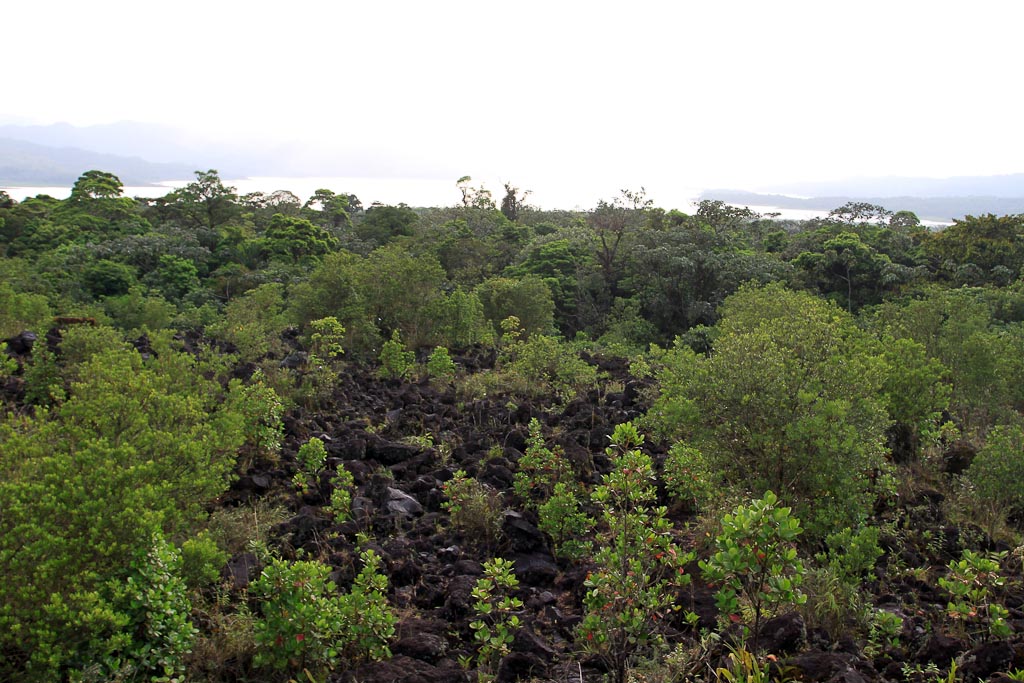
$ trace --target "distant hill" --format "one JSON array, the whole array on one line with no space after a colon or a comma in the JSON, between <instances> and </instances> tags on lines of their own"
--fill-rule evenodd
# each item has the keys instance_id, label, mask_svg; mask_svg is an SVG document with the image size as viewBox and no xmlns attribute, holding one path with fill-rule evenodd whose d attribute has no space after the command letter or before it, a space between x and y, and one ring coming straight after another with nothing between
<instances>
[{"instance_id":1,"label":"distant hill","mask_svg":"<svg viewBox=\"0 0 1024 683\"><path fill-rule=\"evenodd\" d=\"M1024 197L1024 173L987 176L964 176L945 178L892 177L855 178L832 181L814 181L784 184L757 189L760 193L816 197L872 197L881 198L914 197L928 198L941 197L986 197L1015 198Z\"/></svg>"},{"instance_id":2,"label":"distant hill","mask_svg":"<svg viewBox=\"0 0 1024 683\"><path fill-rule=\"evenodd\" d=\"M922 220L946 222L969 215L992 214L1003 215L1024 213L1024 196L855 196L818 196L805 198L774 194L763 194L739 190L716 189L703 191L700 200L711 199L737 205L820 211L829 211L850 202L864 202L882 206L892 211L908 210L915 213Z\"/></svg>"},{"instance_id":3,"label":"distant hill","mask_svg":"<svg viewBox=\"0 0 1024 683\"><path fill-rule=\"evenodd\" d=\"M80 127L64 123L45 125L0 125L0 137L55 148L73 148L106 154L141 158L151 162L188 165L188 178L196 170L217 169L223 178L267 176L437 177L446 179L459 176L456 170L438 171L438 160L416 158L405 153L361 147L351 137L338 144L326 141L316 143L300 142L283 143L259 139L248 143L227 141L192 133L172 126L124 121L115 123Z\"/></svg>"},{"instance_id":4,"label":"distant hill","mask_svg":"<svg viewBox=\"0 0 1024 683\"><path fill-rule=\"evenodd\" d=\"M108 171L118 176L124 185L145 185L165 180L190 178L195 170L194 166L186 164L148 162L136 156L123 156L70 147L50 147L19 140L0 137L0 185L70 185L85 171L92 169Z\"/></svg>"}]
</instances>

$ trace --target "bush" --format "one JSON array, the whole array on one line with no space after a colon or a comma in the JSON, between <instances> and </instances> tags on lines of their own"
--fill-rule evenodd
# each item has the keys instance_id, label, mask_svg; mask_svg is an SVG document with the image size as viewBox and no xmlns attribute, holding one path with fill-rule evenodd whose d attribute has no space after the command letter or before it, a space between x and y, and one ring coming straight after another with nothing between
<instances>
[{"instance_id":1,"label":"bush","mask_svg":"<svg viewBox=\"0 0 1024 683\"><path fill-rule=\"evenodd\" d=\"M560 446L548 449L545 445L540 422L534 417L528 424L529 433L526 451L518 461L513 485L515 493L529 506L534 507L542 504L550 498L558 482L572 481L572 469Z\"/></svg>"},{"instance_id":2,"label":"bush","mask_svg":"<svg viewBox=\"0 0 1024 683\"><path fill-rule=\"evenodd\" d=\"M753 648L756 653L762 618L785 605L796 606L806 601L799 589L803 573L802 563L798 560L794 541L802 531L798 520L790 516L791 508L777 506L778 498L769 490L763 497L724 516L722 520L722 531L715 540L717 551L708 559L699 563L704 577L710 584L717 585L716 602L722 617L734 621L742 619L740 600L744 602L753 614Z\"/></svg>"},{"instance_id":3,"label":"bush","mask_svg":"<svg viewBox=\"0 0 1024 683\"><path fill-rule=\"evenodd\" d=\"M54 680L80 664L83 653L95 652L129 625L113 585L125 579L140 549L152 547L154 535L188 538L205 514L204 505L225 490L242 442L246 419L221 401L224 393L218 381L197 375L192 357L166 350L146 364L135 350L112 349L94 355L81 365L66 401L49 411L39 409L34 417L8 418L0 427L0 561L0 649L8 659L0 665L0 676L23 680ZM4 670L17 662L18 671Z\"/></svg>"},{"instance_id":4,"label":"bush","mask_svg":"<svg viewBox=\"0 0 1024 683\"><path fill-rule=\"evenodd\" d=\"M583 539L594 527L594 520L582 511L579 497L567 482L559 482L554 485L553 493L548 500L539 506L539 529L551 538L554 554L558 557L574 560L589 556L593 544Z\"/></svg>"},{"instance_id":5,"label":"bush","mask_svg":"<svg viewBox=\"0 0 1024 683\"><path fill-rule=\"evenodd\" d=\"M407 377L411 372L415 364L415 354L407 349L402 341L398 328L392 331L391 339L383 344L379 359L381 364L380 375L386 379L402 379Z\"/></svg>"},{"instance_id":6,"label":"bush","mask_svg":"<svg viewBox=\"0 0 1024 683\"><path fill-rule=\"evenodd\" d=\"M501 524L502 502L498 493L485 484L467 476L464 470L458 470L451 479L443 484L443 491L448 499L442 505L449 513L452 526L463 533L468 537L488 546L492 545L497 539Z\"/></svg>"},{"instance_id":7,"label":"bush","mask_svg":"<svg viewBox=\"0 0 1024 683\"><path fill-rule=\"evenodd\" d=\"M716 483L715 474L700 450L679 442L672 446L664 463L662 476L667 492L673 497L685 503L691 511L703 510L712 500L720 490Z\"/></svg>"},{"instance_id":8,"label":"bush","mask_svg":"<svg viewBox=\"0 0 1024 683\"><path fill-rule=\"evenodd\" d=\"M994 534L996 526L1003 521L1010 512L1024 510L1024 488L1020 484L1024 479L1024 428L1018 424L996 426L989 434L985 444L974 459L964 476L971 487L970 493L975 502L975 508L981 515L989 536Z\"/></svg>"},{"instance_id":9,"label":"bush","mask_svg":"<svg viewBox=\"0 0 1024 683\"><path fill-rule=\"evenodd\" d=\"M614 683L624 683L628 664L633 656L661 641L659 625L673 608L673 588L690 583L683 566L694 558L694 553L681 551L672 540L672 524L667 520L665 507L649 507L655 499L651 458L640 451L643 439L631 423L616 426L608 452L614 467L592 494L593 501L601 510L603 529L599 535L598 550L594 559L597 567L585 581L584 618L577 631L577 637L584 648L600 657L607 665Z\"/></svg>"},{"instance_id":10,"label":"bush","mask_svg":"<svg viewBox=\"0 0 1024 683\"><path fill-rule=\"evenodd\" d=\"M429 377L445 381L449 381L453 379L456 372L456 368L447 348L439 346L434 348L429 357L427 363L427 372Z\"/></svg>"},{"instance_id":11,"label":"bush","mask_svg":"<svg viewBox=\"0 0 1024 683\"><path fill-rule=\"evenodd\" d=\"M332 568L320 562L274 560L252 586L252 593L261 600L262 619L256 623L257 665L291 671L311 670L319 672L333 668L341 661L352 663L365 659L378 659L391 655L386 644L394 632L394 620L384 596L387 578L379 574L380 558L371 551L364 551L360 556L364 566L348 594L335 594L335 584L327 579Z\"/></svg>"},{"instance_id":12,"label":"bush","mask_svg":"<svg viewBox=\"0 0 1024 683\"><path fill-rule=\"evenodd\" d=\"M519 617L513 613L523 607L523 602L510 594L518 587L519 583L513 572L513 562L498 557L483 563L484 576L477 581L472 592L476 619L470 624L477 647L477 666L488 676L494 673L501 658L508 654L516 632L520 625Z\"/></svg>"},{"instance_id":13,"label":"bush","mask_svg":"<svg viewBox=\"0 0 1024 683\"><path fill-rule=\"evenodd\" d=\"M886 365L875 341L859 329L850 315L810 294L787 291L777 285L761 289L746 287L725 301L712 355L704 357L680 345L663 357L664 366L659 375L661 393L647 416L663 437L683 439L702 453L717 479L758 496L771 489L786 499L815 537L864 522L887 478L873 480L864 473L885 470L886 438L889 421L881 395Z\"/></svg>"}]
</instances>

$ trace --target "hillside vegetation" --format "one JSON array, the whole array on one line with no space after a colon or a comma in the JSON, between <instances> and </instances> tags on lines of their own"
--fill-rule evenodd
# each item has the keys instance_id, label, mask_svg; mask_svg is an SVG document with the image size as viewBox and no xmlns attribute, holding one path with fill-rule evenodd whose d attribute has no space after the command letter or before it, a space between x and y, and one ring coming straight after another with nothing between
<instances>
[{"instance_id":1,"label":"hillside vegetation","mask_svg":"<svg viewBox=\"0 0 1024 683\"><path fill-rule=\"evenodd\" d=\"M0 680L23 681L739 681L957 681L1024 679L1024 418L1024 215L971 215L939 232L928 231L911 212L847 203L820 220L780 221L709 200L693 215L658 207L643 191L626 190L585 212L540 212L511 184L499 198L465 176L453 186L454 207L365 206L341 187L301 199L286 191L239 196L211 169L162 199L128 199L117 176L99 170L82 173L66 201L40 196L16 203L0 192L0 341Z\"/></svg>"}]
</instances>

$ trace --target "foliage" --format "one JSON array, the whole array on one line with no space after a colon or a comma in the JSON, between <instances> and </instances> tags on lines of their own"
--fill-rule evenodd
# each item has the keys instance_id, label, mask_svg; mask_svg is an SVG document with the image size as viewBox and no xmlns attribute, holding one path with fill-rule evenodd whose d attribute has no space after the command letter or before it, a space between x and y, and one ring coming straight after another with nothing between
<instances>
[{"instance_id":1,"label":"foliage","mask_svg":"<svg viewBox=\"0 0 1024 683\"><path fill-rule=\"evenodd\" d=\"M616 426L607 453L612 461L613 469L593 492L592 499L601 511L602 530L598 533L598 550L594 558L596 568L585 581L584 618L577 630L577 637L584 649L599 656L607 665L615 683L624 683L628 664L633 657L661 641L659 624L673 608L673 588L690 582L683 566L694 559L694 553L681 551L672 539L672 524L667 520L665 507L650 507L655 500L654 475L650 458L640 450L644 439L630 422Z\"/></svg>"},{"instance_id":2,"label":"foliage","mask_svg":"<svg viewBox=\"0 0 1024 683\"><path fill-rule=\"evenodd\" d=\"M132 621L128 628L133 637L122 657L121 669L128 667L131 674L153 681L179 681L185 672L184 657L190 653L198 630L188 621L191 607L186 591L186 582L181 578L182 557L175 547L156 536L146 558L125 581L125 596Z\"/></svg>"},{"instance_id":3,"label":"foliage","mask_svg":"<svg viewBox=\"0 0 1024 683\"><path fill-rule=\"evenodd\" d=\"M181 543L181 565L180 576L189 590L195 592L209 587L218 581L221 569L227 562L229 558L228 554L218 546L216 542L210 534L204 531L192 538L187 539Z\"/></svg>"},{"instance_id":4,"label":"foliage","mask_svg":"<svg viewBox=\"0 0 1024 683\"><path fill-rule=\"evenodd\" d=\"M494 334L492 329L485 319L483 306L477 294L457 289L432 301L430 312L433 328L433 336L439 343L455 348L465 348L475 344L488 344L493 343Z\"/></svg>"},{"instance_id":5,"label":"foliage","mask_svg":"<svg viewBox=\"0 0 1024 683\"><path fill-rule=\"evenodd\" d=\"M515 494L529 506L536 507L547 501L554 492L554 487L560 482L571 481L572 469L560 445L549 450L545 445L540 422L535 418L531 418L528 427L527 447L524 454L519 458L513 484Z\"/></svg>"},{"instance_id":6,"label":"foliage","mask_svg":"<svg viewBox=\"0 0 1024 683\"><path fill-rule=\"evenodd\" d=\"M386 644L394 632L394 619L384 595L388 581L379 572L381 558L368 549L359 556L364 565L348 594L336 594L334 583L327 579L331 567L318 562L273 560L250 589L259 599L263 619L256 623L257 664L280 670L299 671L306 668L314 670L333 669L341 660L349 664L365 659L379 659L390 655Z\"/></svg>"},{"instance_id":7,"label":"foliage","mask_svg":"<svg viewBox=\"0 0 1024 683\"><path fill-rule=\"evenodd\" d=\"M383 344L379 359L381 364L380 375L386 379L402 379L407 377L412 371L415 365L415 355L412 351L408 351L402 341L399 330L395 329L392 333L390 340Z\"/></svg>"},{"instance_id":8,"label":"foliage","mask_svg":"<svg viewBox=\"0 0 1024 683\"><path fill-rule=\"evenodd\" d=\"M322 440L317 437L312 437L299 448L296 456L300 469L296 474L294 480L300 491L305 489L316 482L326 463L327 453Z\"/></svg>"},{"instance_id":9,"label":"foliage","mask_svg":"<svg viewBox=\"0 0 1024 683\"><path fill-rule=\"evenodd\" d=\"M312 353L319 357L330 360L342 356L344 352L343 341L346 331L336 317L330 316L309 322L312 331L310 335L310 346Z\"/></svg>"},{"instance_id":10,"label":"foliage","mask_svg":"<svg viewBox=\"0 0 1024 683\"><path fill-rule=\"evenodd\" d=\"M434 348L429 357L426 366L427 373L429 377L444 381L450 381L455 377L456 369L454 362L449 354L448 349L442 346L439 346Z\"/></svg>"},{"instance_id":11,"label":"foliage","mask_svg":"<svg viewBox=\"0 0 1024 683\"><path fill-rule=\"evenodd\" d=\"M535 395L543 392L555 394L564 400L569 400L581 391L594 385L597 380L597 369L582 359L572 345L551 336L535 334L524 340L520 338L519 328L506 332L501 356L502 372L513 379L512 385L520 387L520 393ZM509 318L506 323L515 319Z\"/></svg>"},{"instance_id":12,"label":"foliage","mask_svg":"<svg viewBox=\"0 0 1024 683\"><path fill-rule=\"evenodd\" d=\"M594 520L582 511L580 497L569 482L560 481L555 483L550 497L538 507L539 520L538 528L551 538L554 556L571 560L578 560L590 555L592 543L584 538L594 528Z\"/></svg>"},{"instance_id":13,"label":"foliage","mask_svg":"<svg viewBox=\"0 0 1024 683\"><path fill-rule=\"evenodd\" d=\"M707 358L679 345L664 357L665 366L659 374L661 393L647 417L663 436L684 439L701 452L718 479L759 495L768 490L780 490L814 534L821 535L865 519L877 494L865 472L883 471L888 417L879 396L886 365L877 352L877 346L845 312L813 296L772 285L764 288L745 287L725 302L713 353Z\"/></svg>"},{"instance_id":14,"label":"foliage","mask_svg":"<svg viewBox=\"0 0 1024 683\"><path fill-rule=\"evenodd\" d=\"M352 495L355 484L353 476L343 465L339 464L334 475L331 480L331 492L329 509L336 522L343 522L350 518L351 514Z\"/></svg>"},{"instance_id":15,"label":"foliage","mask_svg":"<svg viewBox=\"0 0 1024 683\"><path fill-rule=\"evenodd\" d=\"M939 586L947 591L951 597L947 607L947 614L957 625L963 635L977 637L986 633L993 638L1004 639L1012 633L1007 621L1009 611L997 601L993 592L1006 582L1000 574L1000 562L1007 553L995 553L988 558L965 548L960 560L951 560L948 566L948 575L938 579Z\"/></svg>"},{"instance_id":16,"label":"foliage","mask_svg":"<svg viewBox=\"0 0 1024 683\"><path fill-rule=\"evenodd\" d=\"M543 280L535 276L527 276L518 279L506 278L491 278L480 284L476 291L483 306L485 317L494 325L496 333L500 333L500 322L511 316L517 317L523 330L526 335L550 333L554 327L554 304L550 290Z\"/></svg>"},{"instance_id":17,"label":"foliage","mask_svg":"<svg viewBox=\"0 0 1024 683\"><path fill-rule=\"evenodd\" d=\"M1021 487L1010 483L1024 481L1024 427L1020 423L996 426L987 436L986 441L963 476L970 485L970 494L976 509L981 516L991 537L997 524L1003 521L1009 513L1024 509L1024 491Z\"/></svg>"},{"instance_id":18,"label":"foliage","mask_svg":"<svg viewBox=\"0 0 1024 683\"><path fill-rule=\"evenodd\" d=\"M702 510L713 500L719 491L715 478L715 474L701 451L682 442L678 442L670 448L669 453L664 462L662 476L667 492L673 497L684 503L692 510Z\"/></svg>"},{"instance_id":19,"label":"foliage","mask_svg":"<svg viewBox=\"0 0 1024 683\"><path fill-rule=\"evenodd\" d=\"M519 583L513 572L513 562L500 558L495 558L483 563L484 576L477 581L471 593L476 619L470 624L477 647L477 665L485 674L493 674L501 658L509 652L515 632L520 626L520 621L515 612L523 607L523 601L510 594L518 588Z\"/></svg>"},{"instance_id":20,"label":"foliage","mask_svg":"<svg viewBox=\"0 0 1024 683\"><path fill-rule=\"evenodd\" d=\"M258 287L229 302L225 308L223 319L209 329L210 333L234 344L237 348L241 361L256 361L279 346L278 336L286 325L283 314L284 304L284 287L278 283L268 283Z\"/></svg>"},{"instance_id":21,"label":"foliage","mask_svg":"<svg viewBox=\"0 0 1024 683\"><path fill-rule=\"evenodd\" d=\"M752 652L743 647L738 647L731 650L728 656L728 665L715 669L715 678L718 683L769 683L773 680L770 673L770 661L765 661L762 665L758 660L756 652Z\"/></svg>"},{"instance_id":22,"label":"foliage","mask_svg":"<svg viewBox=\"0 0 1024 683\"><path fill-rule=\"evenodd\" d=\"M127 623L114 589L139 548L149 547L155 533L185 538L204 515L204 504L226 489L235 454L243 441L245 417L223 405L220 385L197 374L192 358L166 350L145 365L136 351L116 347L94 355L81 365L66 401L50 411L39 409L34 417L10 418L0 426L0 473L0 573L8 579L0 587L0 648L25 665L27 680L53 679L58 671L78 666L98 645L123 632Z\"/></svg>"},{"instance_id":23,"label":"foliage","mask_svg":"<svg viewBox=\"0 0 1024 683\"><path fill-rule=\"evenodd\" d=\"M362 301L366 303L367 314L380 330L398 330L413 349L430 343L435 329L434 311L438 300L442 298L446 272L432 254L414 255L394 243L373 250L353 275Z\"/></svg>"},{"instance_id":24,"label":"foliage","mask_svg":"<svg viewBox=\"0 0 1024 683\"><path fill-rule=\"evenodd\" d=\"M283 426L282 422L283 408L282 402L274 390L265 383L265 377L261 371L256 371L247 385L236 379L230 381L226 404L229 409L243 416L245 420L243 431L245 442L243 453L253 459L268 458L272 461L276 459L280 449L283 435Z\"/></svg>"},{"instance_id":25,"label":"foliage","mask_svg":"<svg viewBox=\"0 0 1024 683\"><path fill-rule=\"evenodd\" d=\"M763 497L724 516L721 522L722 530L715 540L716 553L699 563L703 576L708 582L717 586L716 601L722 617L735 622L742 619L740 601L744 602L753 613L752 635L754 652L757 650L762 619L781 607L801 604L805 599L799 589L804 568L797 558L795 540L802 531L799 521L790 515L792 509L779 506L777 496L769 490Z\"/></svg>"},{"instance_id":26,"label":"foliage","mask_svg":"<svg viewBox=\"0 0 1024 683\"><path fill-rule=\"evenodd\" d=\"M325 230L305 219L286 216L279 213L273 216L262 240L263 245L272 258L282 258L292 263L298 263L306 261L314 261L320 256L332 250L336 245L336 240Z\"/></svg>"},{"instance_id":27,"label":"foliage","mask_svg":"<svg viewBox=\"0 0 1024 683\"><path fill-rule=\"evenodd\" d=\"M486 546L492 545L497 538L500 528L502 507L500 498L496 492L485 484L467 476L464 470L457 470L449 481L444 482L442 488L447 499L441 506L449 512L452 526L471 538Z\"/></svg>"},{"instance_id":28,"label":"foliage","mask_svg":"<svg viewBox=\"0 0 1024 683\"><path fill-rule=\"evenodd\" d=\"M29 293L19 293L9 283L0 281L0 339L6 339L14 336L25 330L42 332L42 326L48 322L53 315L46 297L42 295Z\"/></svg>"}]
</instances>

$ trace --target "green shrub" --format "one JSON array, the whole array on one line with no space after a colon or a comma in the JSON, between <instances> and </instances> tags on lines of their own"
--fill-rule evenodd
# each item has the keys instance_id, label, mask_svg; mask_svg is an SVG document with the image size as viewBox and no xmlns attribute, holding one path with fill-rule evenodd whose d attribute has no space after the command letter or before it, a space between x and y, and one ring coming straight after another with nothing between
<instances>
[{"instance_id":1,"label":"green shrub","mask_svg":"<svg viewBox=\"0 0 1024 683\"><path fill-rule=\"evenodd\" d=\"M220 570L228 561L228 554L219 548L214 540L206 531L195 537L185 540L181 547L182 562L181 575L190 591L197 591L207 587L217 582L220 576Z\"/></svg>"},{"instance_id":2,"label":"green shrub","mask_svg":"<svg viewBox=\"0 0 1024 683\"><path fill-rule=\"evenodd\" d=\"M876 341L859 329L850 315L808 293L786 291L782 286L744 287L724 303L712 354L703 356L680 344L660 358L664 365L658 375L661 392L647 416L660 435L698 448L718 480L758 496L771 489L786 499L812 535L821 538L831 531L863 523L889 478L866 478L865 472L886 471L886 431L890 423L881 393L887 366Z\"/></svg>"},{"instance_id":3,"label":"green shrub","mask_svg":"<svg viewBox=\"0 0 1024 683\"><path fill-rule=\"evenodd\" d=\"M415 354L407 350L401 338L398 328L392 331L391 339L383 344L379 359L381 364L380 375L386 379L402 379L407 377L411 372L415 364Z\"/></svg>"},{"instance_id":4,"label":"green shrub","mask_svg":"<svg viewBox=\"0 0 1024 683\"><path fill-rule=\"evenodd\" d=\"M300 467L293 480L299 490L303 491L309 486L315 484L326 463L327 453L322 440L317 437L311 437L308 442L300 446L296 457Z\"/></svg>"},{"instance_id":5,"label":"green shrub","mask_svg":"<svg viewBox=\"0 0 1024 683\"><path fill-rule=\"evenodd\" d=\"M329 509L336 522L342 522L348 520L351 515L352 492L355 484L353 476L344 466L339 464L334 475L331 480L331 492Z\"/></svg>"},{"instance_id":6,"label":"green shrub","mask_svg":"<svg viewBox=\"0 0 1024 683\"><path fill-rule=\"evenodd\" d=\"M574 560L589 556L592 549L592 543L584 538L593 529L594 520L582 511L579 497L568 483L559 481L555 484L552 494L548 500L539 506L539 529L551 538L554 554L558 557Z\"/></svg>"},{"instance_id":7,"label":"green shrub","mask_svg":"<svg viewBox=\"0 0 1024 683\"><path fill-rule=\"evenodd\" d=\"M427 372L429 377L445 381L449 381L453 379L456 372L456 368L454 362L450 356L448 349L442 346L439 346L434 348L427 362Z\"/></svg>"},{"instance_id":8,"label":"green shrub","mask_svg":"<svg viewBox=\"0 0 1024 683\"><path fill-rule=\"evenodd\" d=\"M205 515L205 504L226 490L236 453L243 442L246 418L227 407L219 381L198 375L193 358L167 350L145 364L136 351L117 348L95 354L80 366L67 398L59 407L9 419L0 424L0 558L0 649L9 658L0 665L0 676L23 680L55 680L79 663L79 658L126 628L125 616L108 581L123 578L141 548L149 548L156 534L187 539ZM18 671L3 670L16 664Z\"/></svg>"},{"instance_id":9,"label":"green shrub","mask_svg":"<svg viewBox=\"0 0 1024 683\"><path fill-rule=\"evenodd\" d=\"M259 648L256 658L257 665L296 672L306 669L321 671L334 668L341 660L348 665L367 659L381 659L391 655L386 643L394 634L394 617L386 600L387 578L379 572L381 559L370 549L359 555L363 565L348 594L337 594L335 585L327 579L331 567L315 561L287 562L275 559L252 586L253 594L260 598L263 619L256 623L255 638Z\"/></svg>"},{"instance_id":10,"label":"green shrub","mask_svg":"<svg viewBox=\"0 0 1024 683\"><path fill-rule=\"evenodd\" d=\"M800 605L805 599L799 589L804 569L797 557L795 541L802 531L798 520L790 516L791 508L777 506L778 498L769 490L763 497L724 516L722 520L722 531L715 540L716 552L706 560L699 563L703 576L709 583L717 586L716 601L722 617L733 621L742 619L740 600L749 608L753 616L753 650L757 650L761 620L781 607Z\"/></svg>"},{"instance_id":11,"label":"green shrub","mask_svg":"<svg viewBox=\"0 0 1024 683\"><path fill-rule=\"evenodd\" d=\"M563 450L559 445L551 449L546 447L541 430L540 422L534 417L528 424L529 432L526 451L517 463L517 471L514 477L513 488L518 497L531 507L535 507L547 501L553 493L555 485L561 481L571 481L573 473L569 462L564 456Z\"/></svg>"},{"instance_id":12,"label":"green shrub","mask_svg":"<svg viewBox=\"0 0 1024 683\"><path fill-rule=\"evenodd\" d=\"M510 594L518 587L519 583L513 572L513 562L498 557L483 563L484 576L477 581L472 592L473 606L476 618L470 625L477 645L477 664L482 673L488 678L495 673L500 659L509 653L516 631L520 626L519 617L513 613L523 607L523 602Z\"/></svg>"},{"instance_id":13,"label":"green shrub","mask_svg":"<svg viewBox=\"0 0 1024 683\"><path fill-rule=\"evenodd\" d=\"M442 488L448 500L441 505L449 512L452 527L464 533L468 537L488 546L492 545L497 539L501 524L502 502L499 494L487 485L466 475L465 471L459 469L450 480L444 483Z\"/></svg>"},{"instance_id":14,"label":"green shrub","mask_svg":"<svg viewBox=\"0 0 1024 683\"><path fill-rule=\"evenodd\" d=\"M313 354L328 360L341 357L344 353L343 344L346 332L345 328L336 317L329 316L313 321L309 324L312 331L310 338L310 348Z\"/></svg>"},{"instance_id":15,"label":"green shrub","mask_svg":"<svg viewBox=\"0 0 1024 683\"><path fill-rule=\"evenodd\" d=\"M613 471L605 476L592 495L593 502L600 508L603 528L598 534L598 550L594 558L597 567L585 581L584 618L577 630L577 638L586 651L594 653L606 663L614 683L624 683L628 664L633 657L661 641L660 623L673 608L673 588L690 583L683 566L694 558L693 552L683 552L672 540L672 524L667 520L665 507L651 507L655 496L651 458L639 450L644 440L631 423L616 426L608 452L613 464Z\"/></svg>"},{"instance_id":16,"label":"green shrub","mask_svg":"<svg viewBox=\"0 0 1024 683\"><path fill-rule=\"evenodd\" d=\"M999 640L1009 637L1012 631L1006 620L1009 615L1008 609L997 601L994 591L1004 585L1005 580L1000 574L1000 562L1007 553L996 553L988 557L963 549L961 560L951 560L948 566L948 575L938 579L939 586L949 593L951 598L947 606L947 613L957 626L959 634L975 639L984 639L985 634Z\"/></svg>"},{"instance_id":17,"label":"green shrub","mask_svg":"<svg viewBox=\"0 0 1024 683\"><path fill-rule=\"evenodd\" d=\"M157 537L144 561L137 566L135 571L126 581L124 597L127 603L127 613L133 618L128 630L132 635L131 643L122 656L123 663L134 676L153 681L179 681L185 672L185 657L190 653L198 632L189 621L191 605L187 595L186 583L182 576L182 555L170 544Z\"/></svg>"},{"instance_id":18,"label":"green shrub","mask_svg":"<svg viewBox=\"0 0 1024 683\"><path fill-rule=\"evenodd\" d=\"M664 463L662 476L667 492L673 497L685 503L691 511L703 510L721 490L716 484L715 474L710 464L700 450L679 442L672 446Z\"/></svg>"},{"instance_id":19,"label":"green shrub","mask_svg":"<svg viewBox=\"0 0 1024 683\"><path fill-rule=\"evenodd\" d=\"M1003 521L1010 512L1024 509L1024 488L1020 484L1024 479L1024 428L1018 424L996 426L989 434L985 444L977 454L964 476L971 486L970 494L975 503L975 508L980 514L990 537L994 534L997 525Z\"/></svg>"}]
</instances>

